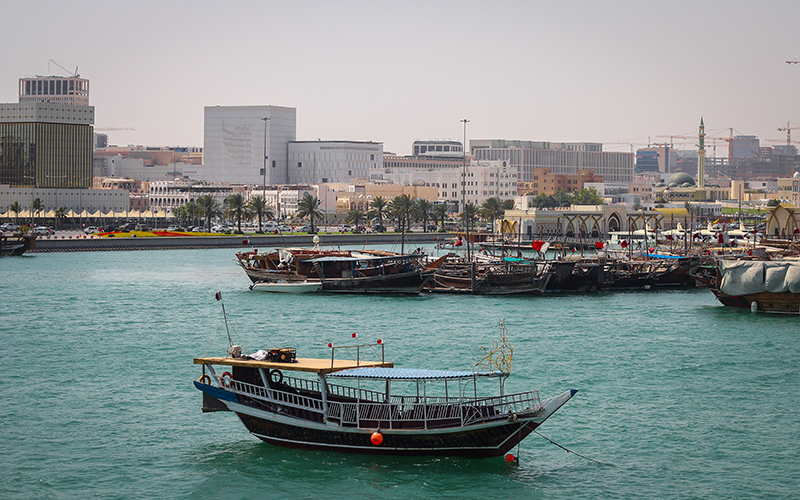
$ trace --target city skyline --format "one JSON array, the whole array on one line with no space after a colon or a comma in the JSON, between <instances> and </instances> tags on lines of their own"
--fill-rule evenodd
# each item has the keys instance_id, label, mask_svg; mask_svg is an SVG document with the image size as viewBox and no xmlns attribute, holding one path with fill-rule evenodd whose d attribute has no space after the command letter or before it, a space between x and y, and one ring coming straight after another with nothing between
<instances>
[{"instance_id":1,"label":"city skyline","mask_svg":"<svg viewBox=\"0 0 800 500\"><path fill-rule=\"evenodd\" d=\"M0 26L3 65L0 69L0 102L18 102L18 78L49 74L66 75L61 66L90 80L90 105L95 106L96 128L135 128L108 132L110 144L157 146L203 146L203 111L205 106L270 105L297 108L297 140L346 140L383 142L385 151L407 156L414 140L462 140L462 119L469 119L466 140L494 138L559 142L603 142L606 150L625 151L671 140L667 136L695 136L701 116L705 120L708 155L713 155L708 138L738 134L759 136L763 146L786 140L785 124L800 127L796 97L800 74L800 52L794 27L800 4L768 0L757 7L740 1L645 3L634 2L549 4L533 2L431 2L374 3L361 1L288 3L138 2L134 4L6 0ZM677 149L693 149L692 139L675 139ZM719 143L718 157L726 154L724 143ZM791 135L800 140L800 128Z\"/></svg>"}]
</instances>

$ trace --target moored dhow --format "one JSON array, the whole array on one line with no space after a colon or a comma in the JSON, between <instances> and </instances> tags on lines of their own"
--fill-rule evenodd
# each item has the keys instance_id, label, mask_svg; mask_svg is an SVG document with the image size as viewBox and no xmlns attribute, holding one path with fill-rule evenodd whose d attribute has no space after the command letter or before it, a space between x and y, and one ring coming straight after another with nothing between
<instances>
[{"instance_id":1,"label":"moored dhow","mask_svg":"<svg viewBox=\"0 0 800 500\"><path fill-rule=\"evenodd\" d=\"M203 411L233 411L252 434L265 442L280 446L330 451L392 455L444 455L480 458L504 455L538 427L578 391L572 390L542 401L536 390L506 394L503 386L509 374L508 364L494 364L492 369L479 369L486 364L464 371L431 370L398 368L384 359L384 345L379 339L376 343L331 347L330 359L297 358L293 348L260 350L253 355L242 355L240 346L232 346L227 356L195 358L194 363L203 366L203 374L193 385L203 393ZM486 385L496 385L493 394L485 394ZM350 355L337 357L343 351Z\"/></svg>"}]
</instances>

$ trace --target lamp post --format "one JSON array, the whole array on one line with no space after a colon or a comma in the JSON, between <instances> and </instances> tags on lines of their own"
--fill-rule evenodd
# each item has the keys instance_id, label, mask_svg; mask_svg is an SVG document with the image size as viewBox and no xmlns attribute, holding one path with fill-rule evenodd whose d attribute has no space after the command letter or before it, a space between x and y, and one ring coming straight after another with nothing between
<instances>
[{"instance_id":1,"label":"lamp post","mask_svg":"<svg viewBox=\"0 0 800 500\"><path fill-rule=\"evenodd\" d=\"M58 188L56 185L55 190L55 212L59 210L58 203L57 199L58 197ZM65 179L69 176L66 175L62 175L64 176L45 176L49 179ZM56 231L57 229L58 216L57 213L54 215L55 226Z\"/></svg>"},{"instance_id":2,"label":"lamp post","mask_svg":"<svg viewBox=\"0 0 800 500\"><path fill-rule=\"evenodd\" d=\"M267 127L270 117L264 117L260 119L264 121L264 147L263 170L262 168L263 176L263 182L262 186L264 199L266 199L266 181L267 161L268 157L267 152Z\"/></svg>"},{"instance_id":3,"label":"lamp post","mask_svg":"<svg viewBox=\"0 0 800 500\"><path fill-rule=\"evenodd\" d=\"M462 212L464 216L466 235L466 245L465 247L467 260L470 260L470 247L469 224L466 211L466 128L469 121L468 119L462 119L464 134L464 141L462 145L463 173L462 171Z\"/></svg>"}]
</instances>

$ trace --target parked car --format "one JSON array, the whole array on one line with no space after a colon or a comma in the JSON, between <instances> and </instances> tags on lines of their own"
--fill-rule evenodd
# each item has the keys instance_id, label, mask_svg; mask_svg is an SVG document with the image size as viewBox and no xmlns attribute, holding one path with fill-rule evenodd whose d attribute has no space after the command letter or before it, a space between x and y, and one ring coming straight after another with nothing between
<instances>
[{"instance_id":1,"label":"parked car","mask_svg":"<svg viewBox=\"0 0 800 500\"><path fill-rule=\"evenodd\" d=\"M293 231L292 230L291 227L290 227L286 225L279 225L278 227L278 231L282 233L289 232Z\"/></svg>"},{"instance_id":2,"label":"parked car","mask_svg":"<svg viewBox=\"0 0 800 500\"><path fill-rule=\"evenodd\" d=\"M372 226L373 231L378 232L384 232L386 231L386 227L380 224L376 224Z\"/></svg>"},{"instance_id":3,"label":"parked car","mask_svg":"<svg viewBox=\"0 0 800 500\"><path fill-rule=\"evenodd\" d=\"M18 231L19 231L20 227L19 225L11 223L5 223L1 225L0 226L0 230L1 230L6 233L14 233Z\"/></svg>"},{"instance_id":4,"label":"parked car","mask_svg":"<svg viewBox=\"0 0 800 500\"><path fill-rule=\"evenodd\" d=\"M341 232L346 232L353 231L353 227L349 225L345 224L343 224L338 226L338 230Z\"/></svg>"},{"instance_id":5,"label":"parked car","mask_svg":"<svg viewBox=\"0 0 800 500\"><path fill-rule=\"evenodd\" d=\"M219 233L230 234L232 230L231 228L225 225L219 225L212 227L212 232Z\"/></svg>"},{"instance_id":6,"label":"parked car","mask_svg":"<svg viewBox=\"0 0 800 500\"><path fill-rule=\"evenodd\" d=\"M175 232L180 230L181 228L178 226L174 225L167 227L166 231L171 232Z\"/></svg>"},{"instance_id":7,"label":"parked car","mask_svg":"<svg viewBox=\"0 0 800 500\"><path fill-rule=\"evenodd\" d=\"M100 229L94 226L87 226L83 231L84 233L88 235L91 234L95 234L100 232Z\"/></svg>"},{"instance_id":8,"label":"parked car","mask_svg":"<svg viewBox=\"0 0 800 500\"><path fill-rule=\"evenodd\" d=\"M313 229L311 225L304 225L304 226L297 230L297 232L304 232L309 233L316 232L317 229L318 231L318 226L314 226Z\"/></svg>"},{"instance_id":9,"label":"parked car","mask_svg":"<svg viewBox=\"0 0 800 500\"><path fill-rule=\"evenodd\" d=\"M38 235L39 236L50 236L55 234L55 231L51 228L43 226L42 226L34 228L34 233Z\"/></svg>"}]
</instances>

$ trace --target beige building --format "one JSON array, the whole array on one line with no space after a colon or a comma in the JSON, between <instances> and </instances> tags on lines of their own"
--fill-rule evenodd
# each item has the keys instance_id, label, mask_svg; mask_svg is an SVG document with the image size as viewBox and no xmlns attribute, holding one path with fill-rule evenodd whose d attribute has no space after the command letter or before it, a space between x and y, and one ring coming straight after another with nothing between
<instances>
[{"instance_id":1,"label":"beige building","mask_svg":"<svg viewBox=\"0 0 800 500\"><path fill-rule=\"evenodd\" d=\"M524 239L530 239L562 236L571 237L578 237L607 238L610 231L634 231L649 226L653 228L661 228L662 213L655 211L633 211L625 205L614 205L582 206L574 205L568 208L556 209L537 209L533 207L505 211L505 220L516 224Z\"/></svg>"}]
</instances>

